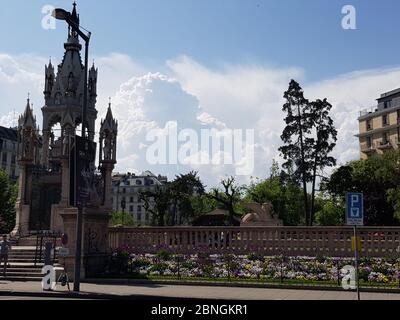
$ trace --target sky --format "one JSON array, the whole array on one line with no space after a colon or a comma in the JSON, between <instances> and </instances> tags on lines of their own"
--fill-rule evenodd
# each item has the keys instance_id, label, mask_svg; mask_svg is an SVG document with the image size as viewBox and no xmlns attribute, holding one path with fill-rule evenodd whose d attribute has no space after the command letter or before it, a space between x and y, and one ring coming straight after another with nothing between
<instances>
[{"instance_id":1,"label":"sky","mask_svg":"<svg viewBox=\"0 0 400 320\"><path fill-rule=\"evenodd\" d=\"M145 136L152 130L164 132L176 121L179 129L190 128L197 132L205 128L221 131L225 129L254 129L255 141L244 145L254 151L254 171L238 176L238 180L245 183L256 177L266 177L273 159L281 160L277 151L281 143L280 136L283 129L282 96L292 77L300 82L308 99L327 98L333 105L332 115L339 132L339 141L334 153L340 165L360 157L356 135L358 130L357 115L360 110L375 104L375 100L381 93L398 87L400 83L400 44L398 39L400 1L393 0L279 0L122 0L108 1L80 0L77 3L82 25L93 33L89 57L99 69L98 100L99 119L105 115L109 97L113 100L113 112L119 121L118 162L116 170L138 172L150 170L173 178L175 174L195 169L209 186L216 185L223 176L237 173L237 165L198 165L189 161L178 165L151 165L146 154L150 145ZM0 125L14 125L16 116L23 111L28 91L40 125L40 109L43 105L44 66L50 57L54 63L61 63L67 31L63 21L57 21L55 29L43 29L42 22L46 14L41 11L47 4L71 10L73 1L0 0ZM342 29L343 6L351 4L356 9L356 30Z\"/></svg>"}]
</instances>

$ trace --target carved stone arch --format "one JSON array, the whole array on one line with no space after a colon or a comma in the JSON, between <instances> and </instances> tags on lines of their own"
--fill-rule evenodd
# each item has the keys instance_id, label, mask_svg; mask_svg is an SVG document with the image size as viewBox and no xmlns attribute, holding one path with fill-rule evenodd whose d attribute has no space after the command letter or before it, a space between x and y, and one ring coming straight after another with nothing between
<instances>
[{"instance_id":1,"label":"carved stone arch","mask_svg":"<svg viewBox=\"0 0 400 320\"><path fill-rule=\"evenodd\" d=\"M48 128L46 129L50 130L58 123L60 123L61 126L62 118L60 113L53 113L49 118L48 124Z\"/></svg>"}]
</instances>

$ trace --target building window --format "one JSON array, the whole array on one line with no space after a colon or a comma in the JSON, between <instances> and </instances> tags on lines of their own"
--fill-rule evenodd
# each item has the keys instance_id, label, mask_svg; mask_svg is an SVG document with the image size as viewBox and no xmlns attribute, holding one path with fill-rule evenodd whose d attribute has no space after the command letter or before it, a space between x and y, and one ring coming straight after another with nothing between
<instances>
[{"instance_id":1,"label":"building window","mask_svg":"<svg viewBox=\"0 0 400 320\"><path fill-rule=\"evenodd\" d=\"M123 194L127 193L126 192L126 188L123 188Z\"/></svg>"},{"instance_id":2,"label":"building window","mask_svg":"<svg viewBox=\"0 0 400 320\"><path fill-rule=\"evenodd\" d=\"M140 212L142 211L142 206L137 206L137 211Z\"/></svg>"},{"instance_id":3,"label":"building window","mask_svg":"<svg viewBox=\"0 0 400 320\"><path fill-rule=\"evenodd\" d=\"M385 145L389 143L388 134L389 133L383 133L383 137L382 141L383 145Z\"/></svg>"},{"instance_id":4,"label":"building window","mask_svg":"<svg viewBox=\"0 0 400 320\"><path fill-rule=\"evenodd\" d=\"M132 197L130 197L130 201L131 203L134 202L134 198Z\"/></svg>"},{"instance_id":5,"label":"building window","mask_svg":"<svg viewBox=\"0 0 400 320\"><path fill-rule=\"evenodd\" d=\"M146 212L145 217L146 222L150 221L149 220L149 214L150 213Z\"/></svg>"},{"instance_id":6,"label":"building window","mask_svg":"<svg viewBox=\"0 0 400 320\"><path fill-rule=\"evenodd\" d=\"M367 137L366 139L367 143L367 147L370 149L372 146L372 138L371 137Z\"/></svg>"},{"instance_id":7,"label":"building window","mask_svg":"<svg viewBox=\"0 0 400 320\"><path fill-rule=\"evenodd\" d=\"M7 153L5 152L3 152L2 158L2 162L5 163L7 163Z\"/></svg>"},{"instance_id":8,"label":"building window","mask_svg":"<svg viewBox=\"0 0 400 320\"><path fill-rule=\"evenodd\" d=\"M131 212L135 211L134 210L133 207L134 209L133 205L130 205L129 210Z\"/></svg>"},{"instance_id":9,"label":"building window","mask_svg":"<svg viewBox=\"0 0 400 320\"><path fill-rule=\"evenodd\" d=\"M138 213L137 216L137 221L141 221L142 220L142 216L141 213Z\"/></svg>"},{"instance_id":10,"label":"building window","mask_svg":"<svg viewBox=\"0 0 400 320\"><path fill-rule=\"evenodd\" d=\"M371 120L367 120L366 123L366 127L367 131L372 130L373 129L372 124L372 120L370 119Z\"/></svg>"},{"instance_id":11,"label":"building window","mask_svg":"<svg viewBox=\"0 0 400 320\"><path fill-rule=\"evenodd\" d=\"M382 122L383 126L385 126L389 125L389 117L386 113L386 115L383 115L382 118Z\"/></svg>"},{"instance_id":12,"label":"building window","mask_svg":"<svg viewBox=\"0 0 400 320\"><path fill-rule=\"evenodd\" d=\"M384 107L385 109L393 107L392 106L392 102L390 99L389 101L385 101L384 103Z\"/></svg>"},{"instance_id":13,"label":"building window","mask_svg":"<svg viewBox=\"0 0 400 320\"><path fill-rule=\"evenodd\" d=\"M12 155L11 162L12 164L16 164L16 155Z\"/></svg>"},{"instance_id":14,"label":"building window","mask_svg":"<svg viewBox=\"0 0 400 320\"><path fill-rule=\"evenodd\" d=\"M3 141L4 140L0 139L0 149L4 148L3 147Z\"/></svg>"}]
</instances>

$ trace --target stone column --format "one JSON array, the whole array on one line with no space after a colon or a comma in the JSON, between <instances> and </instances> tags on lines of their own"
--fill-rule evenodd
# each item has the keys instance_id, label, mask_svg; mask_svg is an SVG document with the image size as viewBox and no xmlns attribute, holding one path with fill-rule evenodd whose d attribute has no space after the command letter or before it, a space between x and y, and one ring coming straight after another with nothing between
<instances>
[{"instance_id":1,"label":"stone column","mask_svg":"<svg viewBox=\"0 0 400 320\"><path fill-rule=\"evenodd\" d=\"M11 234L13 236L26 234L29 230L29 222L30 206L26 204L26 196L27 164L21 162L20 167L19 182L18 195L15 208L16 210L16 224L14 229Z\"/></svg>"},{"instance_id":2,"label":"stone column","mask_svg":"<svg viewBox=\"0 0 400 320\"><path fill-rule=\"evenodd\" d=\"M41 164L45 166L49 165L48 164L49 158L49 146L50 134L50 130L43 130L43 142L42 151Z\"/></svg>"},{"instance_id":3,"label":"stone column","mask_svg":"<svg viewBox=\"0 0 400 320\"><path fill-rule=\"evenodd\" d=\"M63 206L67 207L69 206L70 196L70 175L69 160L65 158L64 157L61 161L62 169L62 185L61 200L60 205L65 205Z\"/></svg>"},{"instance_id":4,"label":"stone column","mask_svg":"<svg viewBox=\"0 0 400 320\"><path fill-rule=\"evenodd\" d=\"M103 175L104 183L104 193L103 198L104 208L105 208L111 211L112 209L112 200L111 202L112 194L112 172L114 168L114 164L110 163L103 163L102 166Z\"/></svg>"}]
</instances>

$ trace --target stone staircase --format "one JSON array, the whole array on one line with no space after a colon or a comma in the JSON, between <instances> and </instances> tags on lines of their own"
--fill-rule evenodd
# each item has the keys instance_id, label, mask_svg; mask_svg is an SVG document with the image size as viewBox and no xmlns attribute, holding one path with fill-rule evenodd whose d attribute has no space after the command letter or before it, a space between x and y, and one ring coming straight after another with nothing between
<instances>
[{"instance_id":1,"label":"stone staircase","mask_svg":"<svg viewBox=\"0 0 400 320\"><path fill-rule=\"evenodd\" d=\"M44 267L43 258L41 263L39 263L39 256L35 264L35 258L36 246L21 246L19 243L18 245L14 245L9 253L8 267L7 268L6 279L12 281L42 281L41 269ZM0 279L3 279L3 263L1 263L0 268ZM57 248L56 251L56 259L54 262L54 266L59 266L57 258ZM44 247L42 251L42 257L44 252Z\"/></svg>"}]
</instances>

